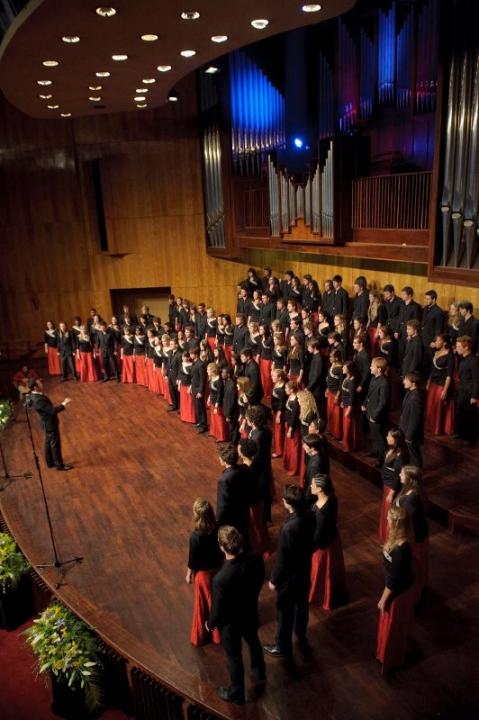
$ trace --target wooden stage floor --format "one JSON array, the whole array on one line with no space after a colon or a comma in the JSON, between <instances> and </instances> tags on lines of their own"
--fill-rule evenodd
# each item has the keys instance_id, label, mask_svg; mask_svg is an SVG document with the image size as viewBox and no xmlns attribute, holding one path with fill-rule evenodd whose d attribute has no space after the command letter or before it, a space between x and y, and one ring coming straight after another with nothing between
<instances>
[{"instance_id":1,"label":"wooden stage floor","mask_svg":"<svg viewBox=\"0 0 479 720\"><path fill-rule=\"evenodd\" d=\"M45 468L38 418L33 416L34 437L44 474L59 551L63 560L73 555L85 556L82 564L71 569L58 593L114 647L122 649L147 670L224 717L273 720L308 719L361 720L462 719L479 717L478 671L479 541L471 536L451 535L437 525L431 524L430 590L415 627L416 652L408 666L385 680L374 657L377 614L376 604L383 587L381 560L376 532L380 490L353 472L333 462L332 474L340 501L340 529L344 546L351 600L347 606L330 613L313 608L310 626L311 651L303 653L296 646L293 661L267 659L268 683L263 698L242 708L230 707L216 698L215 687L227 681L221 648L209 646L195 650L189 643L193 588L184 582L192 500L199 495L215 501L217 478L221 472L214 442L166 412L166 403L141 387L112 384L98 385L62 384L49 380L46 390L55 402L71 395L73 402L61 416L64 457L76 467L64 474ZM52 556L38 478L34 472L32 479L15 480L0 495L0 508L18 542L33 564L51 561ZM11 474L35 469L23 411L18 407L18 420L4 434L8 467ZM260 599L262 626L259 634L264 642L273 640L275 624L274 598L265 584ZM274 508L274 540L285 515L277 503ZM277 488L287 479L275 460ZM50 570L43 572L47 582L54 583L56 575Z\"/></svg>"}]
</instances>

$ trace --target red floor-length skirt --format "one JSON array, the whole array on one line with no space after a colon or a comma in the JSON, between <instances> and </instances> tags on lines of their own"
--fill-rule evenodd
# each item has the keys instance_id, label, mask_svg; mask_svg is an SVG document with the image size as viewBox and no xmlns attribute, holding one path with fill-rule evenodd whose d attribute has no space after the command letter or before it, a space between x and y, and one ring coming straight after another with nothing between
<instances>
[{"instance_id":1,"label":"red floor-length skirt","mask_svg":"<svg viewBox=\"0 0 479 720\"><path fill-rule=\"evenodd\" d=\"M171 392L170 393L169 381L167 376L163 376L163 383L164 395L165 399L169 405L172 405Z\"/></svg>"},{"instance_id":2,"label":"red floor-length skirt","mask_svg":"<svg viewBox=\"0 0 479 720\"><path fill-rule=\"evenodd\" d=\"M232 355L233 349L231 345L227 345L225 344L223 348L226 360L229 366L231 366L232 362Z\"/></svg>"},{"instance_id":3,"label":"red floor-length skirt","mask_svg":"<svg viewBox=\"0 0 479 720\"><path fill-rule=\"evenodd\" d=\"M146 360L146 364L147 384L148 388L151 392L155 392L157 388L157 381L155 373L155 367L153 359L147 358Z\"/></svg>"},{"instance_id":4,"label":"red floor-length skirt","mask_svg":"<svg viewBox=\"0 0 479 720\"><path fill-rule=\"evenodd\" d=\"M335 395L331 393L328 393L327 400L327 429L335 439L340 440L342 436L343 426L342 408L335 403Z\"/></svg>"},{"instance_id":5,"label":"red floor-length skirt","mask_svg":"<svg viewBox=\"0 0 479 720\"><path fill-rule=\"evenodd\" d=\"M354 406L350 416L346 415L343 411L342 418L342 441L344 449L349 452L359 450L362 444L362 431L361 429L362 417L359 410Z\"/></svg>"},{"instance_id":6,"label":"red floor-length skirt","mask_svg":"<svg viewBox=\"0 0 479 720\"><path fill-rule=\"evenodd\" d=\"M209 434L213 436L218 442L226 442L229 437L229 430L222 409L218 407L215 414L215 407L210 407L210 423Z\"/></svg>"},{"instance_id":7,"label":"red floor-length skirt","mask_svg":"<svg viewBox=\"0 0 479 720\"><path fill-rule=\"evenodd\" d=\"M80 352L80 358L78 362L79 372L79 376L80 382L96 382L98 378L96 368L93 357L91 351L85 352Z\"/></svg>"},{"instance_id":8,"label":"red floor-length skirt","mask_svg":"<svg viewBox=\"0 0 479 720\"><path fill-rule=\"evenodd\" d=\"M264 393L264 397L268 399L271 397L272 389L273 384L271 374L272 362L273 361L261 358L259 363L261 379L263 389Z\"/></svg>"},{"instance_id":9,"label":"red floor-length skirt","mask_svg":"<svg viewBox=\"0 0 479 720\"><path fill-rule=\"evenodd\" d=\"M299 429L294 431L291 438L288 437L286 432L285 438L283 456L283 466L284 468L290 476L298 475L300 468L300 460L302 448L301 447L301 433Z\"/></svg>"},{"instance_id":10,"label":"red floor-length skirt","mask_svg":"<svg viewBox=\"0 0 479 720\"><path fill-rule=\"evenodd\" d=\"M48 362L48 371L49 375L53 376L62 375L60 360L57 348L48 346L47 360Z\"/></svg>"},{"instance_id":11,"label":"red floor-length skirt","mask_svg":"<svg viewBox=\"0 0 479 720\"><path fill-rule=\"evenodd\" d=\"M394 598L385 612L379 612L377 635L376 657L382 664L382 672L384 673L393 668L397 668L403 665L410 647L413 624L414 598L414 591L411 587Z\"/></svg>"},{"instance_id":12,"label":"red floor-length skirt","mask_svg":"<svg viewBox=\"0 0 479 720\"><path fill-rule=\"evenodd\" d=\"M303 448L301 446L300 459L300 470L299 468L300 483L303 488L305 488L305 479L307 463L307 458Z\"/></svg>"},{"instance_id":13,"label":"red floor-length skirt","mask_svg":"<svg viewBox=\"0 0 479 720\"><path fill-rule=\"evenodd\" d=\"M370 357L372 358L376 357L378 349L379 341L377 337L376 338L377 332L377 327L368 327L367 332L369 340L370 352Z\"/></svg>"},{"instance_id":14,"label":"red floor-length skirt","mask_svg":"<svg viewBox=\"0 0 479 720\"><path fill-rule=\"evenodd\" d=\"M384 544L386 543L388 534L388 524L387 519L388 513L393 503L387 500L388 496L391 492L391 488L384 486L380 509L379 518L379 522L378 533L381 543Z\"/></svg>"},{"instance_id":15,"label":"red floor-length skirt","mask_svg":"<svg viewBox=\"0 0 479 720\"><path fill-rule=\"evenodd\" d=\"M211 351L213 352L216 346L216 338L214 335L213 337L207 336L206 340Z\"/></svg>"},{"instance_id":16,"label":"red floor-length skirt","mask_svg":"<svg viewBox=\"0 0 479 720\"><path fill-rule=\"evenodd\" d=\"M165 381L162 368L157 368L156 371L158 373L157 382L158 393L163 396L165 393L164 387Z\"/></svg>"},{"instance_id":17,"label":"red floor-length skirt","mask_svg":"<svg viewBox=\"0 0 479 720\"><path fill-rule=\"evenodd\" d=\"M443 386L431 383L428 390L427 395L425 413L425 429L427 433L437 435L450 435L454 434L454 401L452 396L448 396L445 401L441 400L441 395L444 389Z\"/></svg>"},{"instance_id":18,"label":"red floor-length skirt","mask_svg":"<svg viewBox=\"0 0 479 720\"><path fill-rule=\"evenodd\" d=\"M121 375L121 379L123 383L135 383L135 367L134 358L132 355L128 356L125 355L123 358Z\"/></svg>"},{"instance_id":19,"label":"red floor-length skirt","mask_svg":"<svg viewBox=\"0 0 479 720\"><path fill-rule=\"evenodd\" d=\"M271 555L271 545L267 523L265 518L263 502L261 502L250 508L250 526L249 530L250 538L251 550L253 553L262 555L264 559L268 559Z\"/></svg>"},{"instance_id":20,"label":"red floor-length skirt","mask_svg":"<svg viewBox=\"0 0 479 720\"><path fill-rule=\"evenodd\" d=\"M345 602L347 592L344 560L341 540L338 532L336 537L329 547L322 549L318 549L312 554L311 577L311 584L309 598L309 603L320 603L325 610L330 610Z\"/></svg>"},{"instance_id":21,"label":"red floor-length skirt","mask_svg":"<svg viewBox=\"0 0 479 720\"><path fill-rule=\"evenodd\" d=\"M184 422L196 424L196 416L193 396L188 392L189 388L185 385L180 385L180 419Z\"/></svg>"},{"instance_id":22,"label":"red floor-length skirt","mask_svg":"<svg viewBox=\"0 0 479 720\"><path fill-rule=\"evenodd\" d=\"M148 381L147 368L145 362L145 356L139 355L134 357L135 375L137 384L147 387L148 385Z\"/></svg>"},{"instance_id":23,"label":"red floor-length skirt","mask_svg":"<svg viewBox=\"0 0 479 720\"><path fill-rule=\"evenodd\" d=\"M285 426L283 421L277 423L275 419L273 422L273 453L280 458L283 454L284 450L285 430Z\"/></svg>"},{"instance_id":24,"label":"red floor-length skirt","mask_svg":"<svg viewBox=\"0 0 479 720\"><path fill-rule=\"evenodd\" d=\"M194 599L193 616L191 632L191 643L195 646L199 646L212 641L216 644L220 644L220 637L217 628L211 632L207 631L205 625L210 613L212 601L212 580L217 570L204 570L202 571L197 571L194 576Z\"/></svg>"}]
</instances>

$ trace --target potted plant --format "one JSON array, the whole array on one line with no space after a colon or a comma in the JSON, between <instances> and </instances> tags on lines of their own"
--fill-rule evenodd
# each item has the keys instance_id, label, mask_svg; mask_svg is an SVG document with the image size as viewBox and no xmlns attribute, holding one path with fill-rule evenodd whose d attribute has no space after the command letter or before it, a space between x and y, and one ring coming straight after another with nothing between
<instances>
[{"instance_id":1,"label":"potted plant","mask_svg":"<svg viewBox=\"0 0 479 720\"><path fill-rule=\"evenodd\" d=\"M11 402L7 400L0 400L0 431L4 429L13 413L13 407Z\"/></svg>"},{"instance_id":2,"label":"potted plant","mask_svg":"<svg viewBox=\"0 0 479 720\"><path fill-rule=\"evenodd\" d=\"M0 628L10 630L21 624L31 615L32 609L30 587L28 575L29 566L25 558L18 548L13 538L8 533L0 533Z\"/></svg>"},{"instance_id":3,"label":"potted plant","mask_svg":"<svg viewBox=\"0 0 479 720\"><path fill-rule=\"evenodd\" d=\"M100 665L97 638L87 625L61 604L53 603L34 620L32 626L24 632L37 659L38 673L49 673L51 681L53 697L52 712L70 720L77 720L98 717L102 711L102 692L99 685Z\"/></svg>"}]
</instances>

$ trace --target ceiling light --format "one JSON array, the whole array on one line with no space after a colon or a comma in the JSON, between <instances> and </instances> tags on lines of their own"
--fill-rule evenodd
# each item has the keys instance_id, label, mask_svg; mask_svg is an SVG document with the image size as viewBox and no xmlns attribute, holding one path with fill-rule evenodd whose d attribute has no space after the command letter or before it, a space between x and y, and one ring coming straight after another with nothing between
<instances>
[{"instance_id":1,"label":"ceiling light","mask_svg":"<svg viewBox=\"0 0 479 720\"><path fill-rule=\"evenodd\" d=\"M193 56L197 53L196 52L195 50L184 50L180 53L182 57L188 58Z\"/></svg>"},{"instance_id":2,"label":"ceiling light","mask_svg":"<svg viewBox=\"0 0 479 720\"><path fill-rule=\"evenodd\" d=\"M181 13L181 18L185 20L194 20L199 18L201 14L197 11L185 11Z\"/></svg>"},{"instance_id":3,"label":"ceiling light","mask_svg":"<svg viewBox=\"0 0 479 720\"><path fill-rule=\"evenodd\" d=\"M138 88L134 91L138 94L141 94L149 92L149 90L150 89L146 88L141 87L143 88Z\"/></svg>"},{"instance_id":4,"label":"ceiling light","mask_svg":"<svg viewBox=\"0 0 479 720\"><path fill-rule=\"evenodd\" d=\"M153 42L158 40L159 38L160 37L156 34L144 34L140 36L142 41L149 42Z\"/></svg>"},{"instance_id":5,"label":"ceiling light","mask_svg":"<svg viewBox=\"0 0 479 720\"><path fill-rule=\"evenodd\" d=\"M100 102L102 98L100 97L102 96L89 96L89 100L93 102Z\"/></svg>"},{"instance_id":6,"label":"ceiling light","mask_svg":"<svg viewBox=\"0 0 479 720\"><path fill-rule=\"evenodd\" d=\"M172 90L168 93L168 101L173 102L177 102L179 99L178 93L176 91Z\"/></svg>"},{"instance_id":7,"label":"ceiling light","mask_svg":"<svg viewBox=\"0 0 479 720\"><path fill-rule=\"evenodd\" d=\"M102 89L102 86L100 85L90 85L89 88L89 90L94 91L98 91Z\"/></svg>"},{"instance_id":8,"label":"ceiling light","mask_svg":"<svg viewBox=\"0 0 479 720\"><path fill-rule=\"evenodd\" d=\"M218 72L219 70L220 69L214 66L209 66L205 71L205 73L210 74L214 74Z\"/></svg>"},{"instance_id":9,"label":"ceiling light","mask_svg":"<svg viewBox=\"0 0 479 720\"><path fill-rule=\"evenodd\" d=\"M145 103L140 103L142 104L137 104L137 107L140 108L146 108L147 106L147 104Z\"/></svg>"},{"instance_id":10,"label":"ceiling light","mask_svg":"<svg viewBox=\"0 0 479 720\"><path fill-rule=\"evenodd\" d=\"M97 72L94 74L98 77L110 77L110 72L106 71L100 71L102 72Z\"/></svg>"},{"instance_id":11,"label":"ceiling light","mask_svg":"<svg viewBox=\"0 0 479 720\"><path fill-rule=\"evenodd\" d=\"M61 113L61 117L66 118L71 117L71 113Z\"/></svg>"},{"instance_id":12,"label":"ceiling light","mask_svg":"<svg viewBox=\"0 0 479 720\"><path fill-rule=\"evenodd\" d=\"M46 60L42 62L42 65L46 67L57 67L59 64L59 62L55 60Z\"/></svg>"},{"instance_id":13,"label":"ceiling light","mask_svg":"<svg viewBox=\"0 0 479 720\"><path fill-rule=\"evenodd\" d=\"M51 94L41 94L38 96L42 99L50 99L54 96Z\"/></svg>"},{"instance_id":14,"label":"ceiling light","mask_svg":"<svg viewBox=\"0 0 479 720\"><path fill-rule=\"evenodd\" d=\"M60 106L57 104L53 104L55 105L47 105L48 109L58 109Z\"/></svg>"},{"instance_id":15,"label":"ceiling light","mask_svg":"<svg viewBox=\"0 0 479 720\"><path fill-rule=\"evenodd\" d=\"M321 10L321 5L319 4L307 4L302 6L302 11L306 13L313 13L317 12Z\"/></svg>"},{"instance_id":16,"label":"ceiling light","mask_svg":"<svg viewBox=\"0 0 479 720\"><path fill-rule=\"evenodd\" d=\"M256 19L251 21L251 25L256 29L261 30L267 27L269 23L270 22L266 19Z\"/></svg>"},{"instance_id":17,"label":"ceiling light","mask_svg":"<svg viewBox=\"0 0 479 720\"><path fill-rule=\"evenodd\" d=\"M119 62L125 61L128 59L128 55L124 54L115 54L111 56L113 60Z\"/></svg>"},{"instance_id":18,"label":"ceiling light","mask_svg":"<svg viewBox=\"0 0 479 720\"><path fill-rule=\"evenodd\" d=\"M134 99L135 102L139 102L140 103L145 101L146 99L147 98L143 95L141 96L135 96Z\"/></svg>"},{"instance_id":19,"label":"ceiling light","mask_svg":"<svg viewBox=\"0 0 479 720\"><path fill-rule=\"evenodd\" d=\"M156 79L154 78L146 78L148 79L144 79L141 81L145 84L151 84L156 82Z\"/></svg>"},{"instance_id":20,"label":"ceiling light","mask_svg":"<svg viewBox=\"0 0 479 720\"><path fill-rule=\"evenodd\" d=\"M79 42L80 42L80 37L75 35L70 35L72 36L62 36L62 40L64 43L71 44L75 44Z\"/></svg>"},{"instance_id":21,"label":"ceiling light","mask_svg":"<svg viewBox=\"0 0 479 720\"><path fill-rule=\"evenodd\" d=\"M217 43L222 43L227 41L228 40L228 36L226 35L217 35L211 37L211 41Z\"/></svg>"},{"instance_id":22,"label":"ceiling light","mask_svg":"<svg viewBox=\"0 0 479 720\"><path fill-rule=\"evenodd\" d=\"M52 81L50 80L41 80L37 81L37 84L44 86L47 86L52 84Z\"/></svg>"},{"instance_id":23,"label":"ceiling light","mask_svg":"<svg viewBox=\"0 0 479 720\"><path fill-rule=\"evenodd\" d=\"M96 14L102 17L110 17L114 16L117 12L115 8L111 7L107 7L103 6L104 7L100 7L96 8Z\"/></svg>"},{"instance_id":24,"label":"ceiling light","mask_svg":"<svg viewBox=\"0 0 479 720\"><path fill-rule=\"evenodd\" d=\"M167 72L171 70L173 66L169 65L161 65L157 67L157 70L160 72Z\"/></svg>"}]
</instances>

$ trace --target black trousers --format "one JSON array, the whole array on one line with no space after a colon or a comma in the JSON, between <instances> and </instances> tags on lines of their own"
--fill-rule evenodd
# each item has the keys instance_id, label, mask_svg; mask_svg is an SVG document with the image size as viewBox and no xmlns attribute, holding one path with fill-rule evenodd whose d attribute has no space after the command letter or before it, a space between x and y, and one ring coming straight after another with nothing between
<instances>
[{"instance_id":1,"label":"black trousers","mask_svg":"<svg viewBox=\"0 0 479 720\"><path fill-rule=\"evenodd\" d=\"M470 401L471 397L470 393L462 393L458 391L455 404L456 430L459 437L465 441L470 443L475 444L477 435L477 415L478 411L477 406L471 405Z\"/></svg>"},{"instance_id":2,"label":"black trousers","mask_svg":"<svg viewBox=\"0 0 479 720\"><path fill-rule=\"evenodd\" d=\"M380 463L383 463L386 451L386 427L382 424L373 422L369 419L368 423L369 425L369 430L371 441L371 451L377 456Z\"/></svg>"},{"instance_id":3,"label":"black trousers","mask_svg":"<svg viewBox=\"0 0 479 720\"><path fill-rule=\"evenodd\" d=\"M240 438L239 431L239 422L237 416L232 416L229 423L227 425L229 429L229 438L230 442L236 446L239 442Z\"/></svg>"},{"instance_id":4,"label":"black trousers","mask_svg":"<svg viewBox=\"0 0 479 720\"><path fill-rule=\"evenodd\" d=\"M409 463L419 468L423 468L423 463L421 451L419 443L410 442L406 442L409 453Z\"/></svg>"},{"instance_id":5,"label":"black trousers","mask_svg":"<svg viewBox=\"0 0 479 720\"><path fill-rule=\"evenodd\" d=\"M176 382L173 382L172 379L168 378L168 384L170 392L172 406L176 409L179 409L180 395L177 386Z\"/></svg>"},{"instance_id":6,"label":"black trousers","mask_svg":"<svg viewBox=\"0 0 479 720\"><path fill-rule=\"evenodd\" d=\"M289 654L292 649L292 640L293 628L297 636L301 638L305 636L309 620L309 603L310 573L308 576L290 583L283 587L278 589L277 600L277 626L276 643L283 653Z\"/></svg>"},{"instance_id":7,"label":"black trousers","mask_svg":"<svg viewBox=\"0 0 479 720\"><path fill-rule=\"evenodd\" d=\"M59 431L60 430L56 429L51 431L45 431L45 444L44 448L46 465L50 468L64 466L61 449L61 443Z\"/></svg>"},{"instance_id":8,"label":"black trousers","mask_svg":"<svg viewBox=\"0 0 479 720\"><path fill-rule=\"evenodd\" d=\"M265 677L265 665L262 647L258 637L258 633L256 628L240 631L232 630L229 626L220 631L221 642L227 658L227 665L230 676L230 685L228 689L232 697L239 700L244 700L245 692L244 671L244 667L242 655L242 637L246 642L250 651L251 672L255 679L260 680Z\"/></svg>"},{"instance_id":9,"label":"black trousers","mask_svg":"<svg viewBox=\"0 0 479 720\"><path fill-rule=\"evenodd\" d=\"M60 355L61 366L62 372L62 377L65 381L68 377L68 372L70 372L73 378L76 378L76 374L73 357L71 353L66 355Z\"/></svg>"},{"instance_id":10,"label":"black trousers","mask_svg":"<svg viewBox=\"0 0 479 720\"><path fill-rule=\"evenodd\" d=\"M102 353L102 363L103 373L104 379L109 379L112 375L115 379L119 379L118 368L115 359L114 355L110 353Z\"/></svg>"},{"instance_id":11,"label":"black trousers","mask_svg":"<svg viewBox=\"0 0 479 720\"><path fill-rule=\"evenodd\" d=\"M194 403L197 422L200 429L208 429L207 420L207 416L205 404L204 397L198 398L194 395Z\"/></svg>"}]
</instances>

